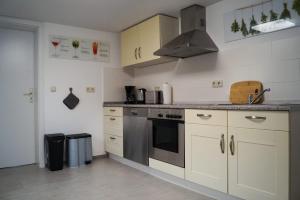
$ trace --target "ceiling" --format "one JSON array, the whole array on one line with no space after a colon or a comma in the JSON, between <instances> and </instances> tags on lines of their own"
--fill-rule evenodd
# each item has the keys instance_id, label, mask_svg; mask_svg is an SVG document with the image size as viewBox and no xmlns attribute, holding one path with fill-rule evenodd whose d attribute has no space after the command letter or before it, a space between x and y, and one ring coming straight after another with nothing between
<instances>
[{"instance_id":1,"label":"ceiling","mask_svg":"<svg viewBox=\"0 0 300 200\"><path fill-rule=\"evenodd\" d=\"M178 16L179 10L192 4L198 4L206 6L217 2L221 0L0 0L0 15L38 21L55 23L82 27L99 30L118 32L142 20L158 13L163 13L175 16Z\"/></svg>"}]
</instances>

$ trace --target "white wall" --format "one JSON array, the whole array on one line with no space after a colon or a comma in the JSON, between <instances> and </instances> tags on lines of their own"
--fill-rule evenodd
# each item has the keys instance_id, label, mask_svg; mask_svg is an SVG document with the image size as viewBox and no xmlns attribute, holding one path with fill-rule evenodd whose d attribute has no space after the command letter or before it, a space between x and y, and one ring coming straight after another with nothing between
<instances>
[{"instance_id":1,"label":"white wall","mask_svg":"<svg viewBox=\"0 0 300 200\"><path fill-rule=\"evenodd\" d=\"M139 68L135 70L135 77L134 84L142 87L151 88L162 85L166 81L172 84L174 88L174 102L181 102L222 101L228 101L230 85L234 82L242 80L259 80L263 82L265 87L269 87L273 90L265 96L268 101L281 101L300 100L300 28L291 29L247 39L228 43L224 43L224 33L223 14L229 11L259 2L258 0L224 0L207 8L207 31L216 43L220 50L217 54L209 54L186 59L175 62L144 68ZM224 87L219 89L213 89L210 83L214 80L224 80Z\"/></svg>"},{"instance_id":2,"label":"white wall","mask_svg":"<svg viewBox=\"0 0 300 200\"><path fill-rule=\"evenodd\" d=\"M118 101L123 100L123 96L117 94L117 90L127 82L128 76L120 67L119 40L119 34L92 30L61 25L46 23L43 25L44 33L44 52L45 100L45 133L63 133L68 134L86 132L92 134L93 142L93 155L104 155L104 140L102 130L102 104L104 98L111 99L111 97ZM109 42L111 46L111 62L107 63L88 61L57 59L49 57L48 40L50 34L91 39L98 39ZM69 87L73 87L73 93L80 99L80 103L74 110L70 110L64 105L62 101L69 93ZM86 87L95 87L95 93L86 93ZM50 89L53 85L57 88L57 92L51 94Z\"/></svg>"}]
</instances>

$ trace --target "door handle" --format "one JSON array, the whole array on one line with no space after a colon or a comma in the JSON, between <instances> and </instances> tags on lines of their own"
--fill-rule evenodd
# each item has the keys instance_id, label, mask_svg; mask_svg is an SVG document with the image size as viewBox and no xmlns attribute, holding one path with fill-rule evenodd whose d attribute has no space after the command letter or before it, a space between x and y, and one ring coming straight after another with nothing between
<instances>
[{"instance_id":1,"label":"door handle","mask_svg":"<svg viewBox=\"0 0 300 200\"><path fill-rule=\"evenodd\" d=\"M115 140L117 138L113 137L110 137L111 140Z\"/></svg>"},{"instance_id":2,"label":"door handle","mask_svg":"<svg viewBox=\"0 0 300 200\"><path fill-rule=\"evenodd\" d=\"M30 93L25 93L22 95L27 96L32 96L33 94L33 92L28 92Z\"/></svg>"},{"instance_id":3,"label":"door handle","mask_svg":"<svg viewBox=\"0 0 300 200\"><path fill-rule=\"evenodd\" d=\"M221 137L220 144L221 151L224 155L225 151L225 140L224 135L223 133Z\"/></svg>"},{"instance_id":4,"label":"door handle","mask_svg":"<svg viewBox=\"0 0 300 200\"><path fill-rule=\"evenodd\" d=\"M204 118L211 118L213 116L209 114L197 114L197 117Z\"/></svg>"},{"instance_id":5,"label":"door handle","mask_svg":"<svg viewBox=\"0 0 300 200\"><path fill-rule=\"evenodd\" d=\"M141 47L139 47L138 50L138 55L141 60Z\"/></svg>"},{"instance_id":6,"label":"door handle","mask_svg":"<svg viewBox=\"0 0 300 200\"><path fill-rule=\"evenodd\" d=\"M117 120L114 118L110 118L111 121Z\"/></svg>"},{"instance_id":7,"label":"door handle","mask_svg":"<svg viewBox=\"0 0 300 200\"><path fill-rule=\"evenodd\" d=\"M266 120L266 117L258 116L245 116L246 119L253 120Z\"/></svg>"},{"instance_id":8,"label":"door handle","mask_svg":"<svg viewBox=\"0 0 300 200\"><path fill-rule=\"evenodd\" d=\"M132 115L138 115L138 113L133 111L132 112L131 111Z\"/></svg>"},{"instance_id":9,"label":"door handle","mask_svg":"<svg viewBox=\"0 0 300 200\"><path fill-rule=\"evenodd\" d=\"M135 58L137 61L137 48L135 48Z\"/></svg>"},{"instance_id":10,"label":"door handle","mask_svg":"<svg viewBox=\"0 0 300 200\"><path fill-rule=\"evenodd\" d=\"M231 155L233 156L235 153L235 146L234 141L234 137L232 134L231 139L229 147L230 146Z\"/></svg>"},{"instance_id":11,"label":"door handle","mask_svg":"<svg viewBox=\"0 0 300 200\"><path fill-rule=\"evenodd\" d=\"M30 88L28 93L24 93L23 96L25 96L29 97L29 102L32 103L33 103L33 88Z\"/></svg>"},{"instance_id":12,"label":"door handle","mask_svg":"<svg viewBox=\"0 0 300 200\"><path fill-rule=\"evenodd\" d=\"M115 112L117 110L113 109L108 110L111 112Z\"/></svg>"}]
</instances>

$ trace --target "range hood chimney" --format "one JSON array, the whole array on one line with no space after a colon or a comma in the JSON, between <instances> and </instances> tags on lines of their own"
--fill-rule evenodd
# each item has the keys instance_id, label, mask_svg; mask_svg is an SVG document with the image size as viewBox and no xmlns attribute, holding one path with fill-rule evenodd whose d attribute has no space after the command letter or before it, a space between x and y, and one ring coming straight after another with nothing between
<instances>
[{"instance_id":1,"label":"range hood chimney","mask_svg":"<svg viewBox=\"0 0 300 200\"><path fill-rule=\"evenodd\" d=\"M198 5L192 5L192 6L185 8L180 11L181 21L181 35L172 40L165 45L160 49L154 53L154 55L161 56L165 56L181 58L185 58L219 51L218 48L213 41L206 31L206 16L205 7Z\"/></svg>"}]
</instances>

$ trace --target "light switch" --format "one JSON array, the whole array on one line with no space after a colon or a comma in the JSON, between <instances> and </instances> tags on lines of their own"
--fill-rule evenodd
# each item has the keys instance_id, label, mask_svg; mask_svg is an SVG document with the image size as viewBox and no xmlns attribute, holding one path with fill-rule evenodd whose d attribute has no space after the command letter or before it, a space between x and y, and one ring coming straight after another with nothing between
<instances>
[{"instance_id":1,"label":"light switch","mask_svg":"<svg viewBox=\"0 0 300 200\"><path fill-rule=\"evenodd\" d=\"M51 87L50 88L50 92L55 93L56 92L56 88L57 87L53 86Z\"/></svg>"},{"instance_id":2,"label":"light switch","mask_svg":"<svg viewBox=\"0 0 300 200\"><path fill-rule=\"evenodd\" d=\"M86 87L86 92L89 93L95 93L95 87Z\"/></svg>"}]
</instances>

